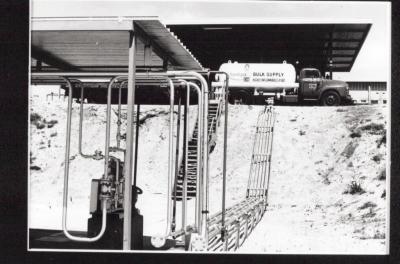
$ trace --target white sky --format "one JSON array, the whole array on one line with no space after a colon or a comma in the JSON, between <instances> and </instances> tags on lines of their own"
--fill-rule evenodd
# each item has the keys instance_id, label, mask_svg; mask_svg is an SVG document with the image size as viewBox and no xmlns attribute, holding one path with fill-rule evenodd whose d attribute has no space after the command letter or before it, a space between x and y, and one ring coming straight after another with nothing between
<instances>
[{"instance_id":1,"label":"white sky","mask_svg":"<svg viewBox=\"0 0 400 264\"><path fill-rule=\"evenodd\" d=\"M287 1L232 1L228 0L212 1L205 0L191 1L169 1L165 0L151 1L142 1L122 0L116 1L78 0L33 0L31 7L33 17L64 17L87 16L158 16L164 24L216 24L257 23L372 23L372 27L352 69L351 73L340 73L334 74L334 78L349 81L388 81L390 77L390 21L391 17L390 8L390 2L323 2L311 1L307 2Z\"/></svg>"}]
</instances>

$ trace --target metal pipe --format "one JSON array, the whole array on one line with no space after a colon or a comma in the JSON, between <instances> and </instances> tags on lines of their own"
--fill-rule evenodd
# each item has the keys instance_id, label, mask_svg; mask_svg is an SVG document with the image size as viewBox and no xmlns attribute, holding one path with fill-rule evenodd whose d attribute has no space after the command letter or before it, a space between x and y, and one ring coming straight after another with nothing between
<instances>
[{"instance_id":1,"label":"metal pipe","mask_svg":"<svg viewBox=\"0 0 400 264\"><path fill-rule=\"evenodd\" d=\"M172 181L174 173L174 162L173 139L173 135L174 113L174 85L171 79L168 79L169 84L170 88L170 113L169 136L169 143L168 166L168 179L167 202L167 218L166 237L170 235L171 231L171 223L172 219L171 202L172 189L171 187L172 185Z\"/></svg>"},{"instance_id":2,"label":"metal pipe","mask_svg":"<svg viewBox=\"0 0 400 264\"><path fill-rule=\"evenodd\" d=\"M225 75L224 100L225 107L224 112L225 112L224 129L224 138L223 165L223 179L222 186L223 184L222 193L222 221L221 219L222 232L225 232L225 221L226 199L226 180L227 158L227 141L228 119L228 106L229 84L229 76L226 72L220 71L212 71L213 73ZM221 235L223 240L224 238L224 234L222 233Z\"/></svg>"},{"instance_id":3,"label":"metal pipe","mask_svg":"<svg viewBox=\"0 0 400 264\"><path fill-rule=\"evenodd\" d=\"M102 237L104 233L106 228L107 218L107 200L102 200L102 224L101 229L97 236L91 238L85 237L80 237L72 235L68 232L67 227L67 217L68 195L69 166L70 147L71 127L72 103L73 91L71 82L66 77L62 77L66 82L69 89L68 105L67 114L67 122L66 145L64 173L63 203L63 207L62 224L63 232L67 238L75 241L84 242L94 242L98 240ZM106 168L103 177L104 180L107 176L108 168Z\"/></svg>"},{"instance_id":4,"label":"metal pipe","mask_svg":"<svg viewBox=\"0 0 400 264\"><path fill-rule=\"evenodd\" d=\"M183 182L182 204L182 228L186 233L187 206L187 181L188 161L188 146L189 140L188 131L189 133L188 122L189 109L190 101L190 87L187 81L183 80L181 80L185 85L186 83L186 98L184 112L184 161Z\"/></svg>"},{"instance_id":5,"label":"metal pipe","mask_svg":"<svg viewBox=\"0 0 400 264\"><path fill-rule=\"evenodd\" d=\"M198 233L200 229L201 215L201 211L200 188L200 177L201 173L200 173L202 166L202 162L201 155L202 157L202 152L201 148L202 148L203 125L203 113L201 89L195 83L189 82L189 86L194 88L196 91L198 95L198 119L197 148L197 159L196 182L196 192L195 215L195 227Z\"/></svg>"},{"instance_id":6,"label":"metal pipe","mask_svg":"<svg viewBox=\"0 0 400 264\"><path fill-rule=\"evenodd\" d=\"M131 250L131 244L132 236L131 238L132 215L132 173L133 155L134 133L133 115L134 113L135 91L136 67L135 63L136 41L136 36L134 31L130 31L129 43L128 62L128 79L127 112L127 118L126 141L125 169L124 196L124 208L123 231L123 251Z\"/></svg>"},{"instance_id":7,"label":"metal pipe","mask_svg":"<svg viewBox=\"0 0 400 264\"><path fill-rule=\"evenodd\" d=\"M120 134L121 128L121 93L122 85L127 82L126 81L122 82L121 83L119 86L118 103L118 114L117 119L118 117L117 124L117 133L116 137L117 143L117 148L120 148L121 132Z\"/></svg>"},{"instance_id":8,"label":"metal pipe","mask_svg":"<svg viewBox=\"0 0 400 264\"><path fill-rule=\"evenodd\" d=\"M181 111L181 96L179 93L178 106L177 129L176 141L175 154L175 170L174 179L173 190L174 194L173 205L173 211L172 216L171 231L173 232L175 231L176 223L176 204L177 198L176 200L177 190L177 180L179 175L179 171L181 162L178 157L179 157L180 136L180 131Z\"/></svg>"},{"instance_id":9,"label":"metal pipe","mask_svg":"<svg viewBox=\"0 0 400 264\"><path fill-rule=\"evenodd\" d=\"M207 218L208 210L207 206L208 194L208 188L207 190L208 184L208 134L207 136L208 129L208 125L207 121L208 115L208 86L207 82L202 75L196 72L187 72L187 74L191 75L197 78L201 82L203 95L203 125L203 134L204 132L203 141L203 152L204 156L203 157L204 161L203 168L203 179L202 188L203 188L202 192L203 196L202 209L202 214L200 235L207 241Z\"/></svg>"},{"instance_id":10,"label":"metal pipe","mask_svg":"<svg viewBox=\"0 0 400 264\"><path fill-rule=\"evenodd\" d=\"M84 92L84 88L85 87L81 86L80 109L79 128L78 147L78 151L81 156L85 158L93 158L99 160L105 157L103 155L96 151L94 155L90 155L86 154L83 153L82 148L83 121L83 110Z\"/></svg>"}]
</instances>

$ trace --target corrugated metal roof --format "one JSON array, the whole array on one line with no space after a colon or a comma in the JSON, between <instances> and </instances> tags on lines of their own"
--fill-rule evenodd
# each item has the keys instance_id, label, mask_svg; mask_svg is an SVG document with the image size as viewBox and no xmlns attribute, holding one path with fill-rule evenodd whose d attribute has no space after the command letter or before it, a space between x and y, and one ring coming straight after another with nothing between
<instances>
[{"instance_id":1,"label":"corrugated metal roof","mask_svg":"<svg viewBox=\"0 0 400 264\"><path fill-rule=\"evenodd\" d=\"M298 67L316 67L324 71L350 71L365 40L371 27L370 23L336 24L234 24L192 25L170 25L171 30L177 34L190 49L203 63L206 68L218 69L220 65L228 60L251 63L263 62L268 63L276 63L286 61L293 64L299 63Z\"/></svg>"},{"instance_id":2,"label":"corrugated metal roof","mask_svg":"<svg viewBox=\"0 0 400 264\"><path fill-rule=\"evenodd\" d=\"M174 35L161 23L153 17L149 18L92 18L32 19L31 45L32 71L37 71L36 62L43 61L41 70L64 71L91 71L95 72L114 71L127 71L128 65L128 54L130 31L134 29L140 32L136 47L136 69L147 68L163 68L163 58L168 59L168 68L173 69L202 70L202 66ZM145 46L149 40L153 48L151 59L145 62Z\"/></svg>"}]
</instances>

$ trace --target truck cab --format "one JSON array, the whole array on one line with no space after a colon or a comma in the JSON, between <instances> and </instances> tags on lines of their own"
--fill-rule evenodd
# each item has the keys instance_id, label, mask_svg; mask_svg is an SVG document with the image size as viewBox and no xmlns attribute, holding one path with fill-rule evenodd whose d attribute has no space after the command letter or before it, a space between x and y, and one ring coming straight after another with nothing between
<instances>
[{"instance_id":1,"label":"truck cab","mask_svg":"<svg viewBox=\"0 0 400 264\"><path fill-rule=\"evenodd\" d=\"M349 92L348 84L346 82L335 80L330 80L323 77L318 69L312 68L305 68L300 71L298 80L299 84L299 100L318 100L322 105L331 106L339 105L342 103L348 103L352 101Z\"/></svg>"}]
</instances>

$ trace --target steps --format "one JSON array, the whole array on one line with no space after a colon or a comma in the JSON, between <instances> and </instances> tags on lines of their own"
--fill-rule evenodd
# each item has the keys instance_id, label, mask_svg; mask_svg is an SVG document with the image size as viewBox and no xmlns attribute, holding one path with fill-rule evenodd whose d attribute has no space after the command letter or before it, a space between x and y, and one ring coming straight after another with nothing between
<instances>
[{"instance_id":1,"label":"steps","mask_svg":"<svg viewBox=\"0 0 400 264\"><path fill-rule=\"evenodd\" d=\"M187 200L191 199L191 198L196 196L196 185L197 177L196 179L197 171L197 157L198 151L197 147L198 125L198 120L195 125L194 131L192 136L188 144L188 154L187 189ZM208 129L209 135L208 139L210 140L210 134L215 134L220 113L218 113L219 105L222 102L218 100L213 100L209 102L208 109ZM178 201L182 201L183 191L183 182L184 160L180 165L179 171L176 183L176 197L173 188L172 198Z\"/></svg>"}]
</instances>

